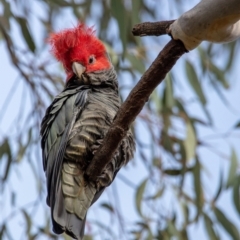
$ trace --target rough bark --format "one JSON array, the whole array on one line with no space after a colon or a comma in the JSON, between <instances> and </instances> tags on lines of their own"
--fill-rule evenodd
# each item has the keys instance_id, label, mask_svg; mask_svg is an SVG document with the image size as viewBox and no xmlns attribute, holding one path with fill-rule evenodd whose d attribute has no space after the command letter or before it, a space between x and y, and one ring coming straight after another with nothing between
<instances>
[{"instance_id":1,"label":"rough bark","mask_svg":"<svg viewBox=\"0 0 240 240\"><path fill-rule=\"evenodd\" d=\"M86 178L94 182L101 173L104 168L111 159L115 151L123 138L126 134L131 124L139 113L148 99L150 95L153 91L164 79L166 75L171 69L175 64L178 59L187 51L181 41L171 40L169 42L163 49L148 69L143 75L137 85L133 88L125 102L122 105L119 110L113 123L103 141L102 146L98 149L86 172ZM133 31L135 35L154 35L150 32L159 33L156 30L156 24L151 25L151 23L142 23L135 26ZM165 22L164 21L165 27L165 35L167 32L167 30L170 24ZM164 28L161 28L162 33ZM149 30L154 28L155 30Z\"/></svg>"},{"instance_id":2,"label":"rough bark","mask_svg":"<svg viewBox=\"0 0 240 240\"><path fill-rule=\"evenodd\" d=\"M133 27L132 32L134 36L141 36L139 37L148 36L158 36L162 35L169 34L169 30L168 32L170 25L176 20L171 20L169 21L152 22L148 22L137 24Z\"/></svg>"}]
</instances>

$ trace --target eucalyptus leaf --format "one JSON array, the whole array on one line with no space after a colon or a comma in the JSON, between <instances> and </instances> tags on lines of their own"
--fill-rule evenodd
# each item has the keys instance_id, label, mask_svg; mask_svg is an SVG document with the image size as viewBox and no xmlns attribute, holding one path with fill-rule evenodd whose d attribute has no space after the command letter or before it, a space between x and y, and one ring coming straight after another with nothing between
<instances>
[{"instance_id":1,"label":"eucalyptus leaf","mask_svg":"<svg viewBox=\"0 0 240 240\"><path fill-rule=\"evenodd\" d=\"M106 48L108 54L110 58L113 65L116 66L119 62L119 58L115 51L113 49L110 45L104 42L104 44Z\"/></svg>"},{"instance_id":2,"label":"eucalyptus leaf","mask_svg":"<svg viewBox=\"0 0 240 240\"><path fill-rule=\"evenodd\" d=\"M32 52L36 52L35 51L36 48L35 43L29 29L28 23L26 19L22 17L15 17L15 18L21 29L21 31L25 41L27 44L29 48Z\"/></svg>"},{"instance_id":3,"label":"eucalyptus leaf","mask_svg":"<svg viewBox=\"0 0 240 240\"><path fill-rule=\"evenodd\" d=\"M0 231L0 239L3 239L4 234L6 230L6 225L4 224L3 223L0 227L1 228Z\"/></svg>"},{"instance_id":4,"label":"eucalyptus leaf","mask_svg":"<svg viewBox=\"0 0 240 240\"><path fill-rule=\"evenodd\" d=\"M93 236L91 235L84 235L84 236L83 240L93 240Z\"/></svg>"},{"instance_id":5,"label":"eucalyptus leaf","mask_svg":"<svg viewBox=\"0 0 240 240\"><path fill-rule=\"evenodd\" d=\"M209 240L219 240L219 238L216 233L214 229L213 223L210 217L206 214L204 214L204 221L205 227L207 231L209 238Z\"/></svg>"},{"instance_id":6,"label":"eucalyptus leaf","mask_svg":"<svg viewBox=\"0 0 240 240\"><path fill-rule=\"evenodd\" d=\"M233 185L234 183L234 177L235 179L238 163L236 153L234 149L232 149L231 156L230 161L231 159L231 162L229 170L228 177L226 185L227 188Z\"/></svg>"},{"instance_id":7,"label":"eucalyptus leaf","mask_svg":"<svg viewBox=\"0 0 240 240\"><path fill-rule=\"evenodd\" d=\"M154 200L160 198L164 192L165 188L163 188L165 187L161 188L153 195L145 198L148 200Z\"/></svg>"},{"instance_id":8,"label":"eucalyptus leaf","mask_svg":"<svg viewBox=\"0 0 240 240\"><path fill-rule=\"evenodd\" d=\"M238 230L234 225L225 215L219 208L215 207L214 210L215 215L219 222L232 238L232 239L236 240L240 239L240 235Z\"/></svg>"},{"instance_id":9,"label":"eucalyptus leaf","mask_svg":"<svg viewBox=\"0 0 240 240\"><path fill-rule=\"evenodd\" d=\"M26 234L30 235L31 228L32 224L32 222L31 218L25 209L22 209L22 212L26 222L27 227L26 230Z\"/></svg>"},{"instance_id":10,"label":"eucalyptus leaf","mask_svg":"<svg viewBox=\"0 0 240 240\"><path fill-rule=\"evenodd\" d=\"M1 178L1 179L4 183L8 178L11 166L12 160L12 154L9 142L9 141L7 138L5 139L4 140L0 146L0 161L3 161L3 156L6 156L5 170L2 172L4 173L2 177Z\"/></svg>"},{"instance_id":11,"label":"eucalyptus leaf","mask_svg":"<svg viewBox=\"0 0 240 240\"><path fill-rule=\"evenodd\" d=\"M195 197L195 201L198 213L199 214L201 210L202 204L202 196L201 179L201 169L200 171L201 166L199 161L200 160L196 159L196 162L193 170L194 180Z\"/></svg>"},{"instance_id":12,"label":"eucalyptus leaf","mask_svg":"<svg viewBox=\"0 0 240 240\"><path fill-rule=\"evenodd\" d=\"M128 15L126 9L125 9L123 0L111 0L111 10L113 15L116 19L119 27L121 41L122 41L123 48L123 52L125 53L127 40L127 27Z\"/></svg>"},{"instance_id":13,"label":"eucalyptus leaf","mask_svg":"<svg viewBox=\"0 0 240 240\"><path fill-rule=\"evenodd\" d=\"M184 224L187 225L189 221L189 209L188 205L184 202L181 203L182 210L184 217Z\"/></svg>"},{"instance_id":14,"label":"eucalyptus leaf","mask_svg":"<svg viewBox=\"0 0 240 240\"><path fill-rule=\"evenodd\" d=\"M138 72L143 74L145 71L145 67L143 61L143 59L142 59L138 56L136 54L130 53L127 52L126 54L126 58L130 61L132 69L138 71Z\"/></svg>"},{"instance_id":15,"label":"eucalyptus leaf","mask_svg":"<svg viewBox=\"0 0 240 240\"><path fill-rule=\"evenodd\" d=\"M215 81L216 80L220 83L221 83L224 88L227 89L229 88L229 84L225 77L224 71L219 69L211 60L209 70L211 70L211 71L215 77Z\"/></svg>"},{"instance_id":16,"label":"eucalyptus leaf","mask_svg":"<svg viewBox=\"0 0 240 240\"><path fill-rule=\"evenodd\" d=\"M236 175L233 185L233 199L234 205L239 215L240 215L240 175L238 175L237 177Z\"/></svg>"},{"instance_id":17,"label":"eucalyptus leaf","mask_svg":"<svg viewBox=\"0 0 240 240\"><path fill-rule=\"evenodd\" d=\"M148 181L148 179L145 179L138 187L136 192L135 201L136 207L138 212L140 216L143 216L141 206L143 199L144 192Z\"/></svg>"},{"instance_id":18,"label":"eucalyptus leaf","mask_svg":"<svg viewBox=\"0 0 240 240\"><path fill-rule=\"evenodd\" d=\"M220 173L219 186L217 192L213 200L213 203L215 203L219 197L222 191L223 187L223 176L222 172Z\"/></svg>"},{"instance_id":19,"label":"eucalyptus leaf","mask_svg":"<svg viewBox=\"0 0 240 240\"><path fill-rule=\"evenodd\" d=\"M240 121L236 123L234 127L236 128L240 128Z\"/></svg>"},{"instance_id":20,"label":"eucalyptus leaf","mask_svg":"<svg viewBox=\"0 0 240 240\"><path fill-rule=\"evenodd\" d=\"M193 89L199 98L199 99L203 106L204 105L206 104L206 99L201 86L195 70L192 64L188 61L186 61L185 70L186 68L187 77L190 84Z\"/></svg>"},{"instance_id":21,"label":"eucalyptus leaf","mask_svg":"<svg viewBox=\"0 0 240 240\"><path fill-rule=\"evenodd\" d=\"M165 175L166 174L172 176L177 176L181 175L182 171L182 169L166 169L163 171Z\"/></svg>"},{"instance_id":22,"label":"eucalyptus leaf","mask_svg":"<svg viewBox=\"0 0 240 240\"><path fill-rule=\"evenodd\" d=\"M156 89L155 89L151 95L150 96L151 101L153 101L156 108L157 112L161 112L162 108L162 102L160 97Z\"/></svg>"},{"instance_id":23,"label":"eucalyptus leaf","mask_svg":"<svg viewBox=\"0 0 240 240\"><path fill-rule=\"evenodd\" d=\"M102 207L106 209L112 213L114 213L114 208L111 204L107 203L105 203L105 202L101 204L101 208Z\"/></svg>"},{"instance_id":24,"label":"eucalyptus leaf","mask_svg":"<svg viewBox=\"0 0 240 240\"><path fill-rule=\"evenodd\" d=\"M137 0L139 1L133 0L132 1L132 15L131 13L132 19L132 23L133 25L139 23L140 21L140 11L143 5L143 4L142 0Z\"/></svg>"},{"instance_id":25,"label":"eucalyptus leaf","mask_svg":"<svg viewBox=\"0 0 240 240\"><path fill-rule=\"evenodd\" d=\"M10 22L11 19L13 15L11 10L11 6L9 2L5 0L2 0L1 3L3 4L4 12L2 17L0 14L0 24L2 24L3 25L5 29L9 31L11 27Z\"/></svg>"},{"instance_id":26,"label":"eucalyptus leaf","mask_svg":"<svg viewBox=\"0 0 240 240\"><path fill-rule=\"evenodd\" d=\"M181 239L181 234L177 229L175 225L172 221L169 221L168 224L168 232L169 232L171 236L175 236L179 238L177 239Z\"/></svg>"},{"instance_id":27,"label":"eucalyptus leaf","mask_svg":"<svg viewBox=\"0 0 240 240\"><path fill-rule=\"evenodd\" d=\"M196 154L195 155L196 150L197 142L195 131L191 122L189 121L187 121L186 126L186 137L184 141L184 146L185 148L187 161L188 161L194 158Z\"/></svg>"},{"instance_id":28,"label":"eucalyptus leaf","mask_svg":"<svg viewBox=\"0 0 240 240\"><path fill-rule=\"evenodd\" d=\"M173 93L173 88L171 75L172 74L168 73L165 80L165 86L166 102L166 107L170 109L175 105L175 101Z\"/></svg>"}]
</instances>

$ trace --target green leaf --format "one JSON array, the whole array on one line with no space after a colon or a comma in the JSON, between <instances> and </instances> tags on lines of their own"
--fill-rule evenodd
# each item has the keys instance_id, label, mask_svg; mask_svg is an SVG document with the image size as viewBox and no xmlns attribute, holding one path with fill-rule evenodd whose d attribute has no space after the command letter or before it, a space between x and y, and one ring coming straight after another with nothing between
<instances>
[{"instance_id":1,"label":"green leaf","mask_svg":"<svg viewBox=\"0 0 240 240\"><path fill-rule=\"evenodd\" d=\"M206 99L204 94L202 90L202 88L199 82L197 75L193 66L189 61L186 61L186 66L185 64L186 69L186 73L187 73L188 80L190 84L196 93L199 98L199 99L203 106L204 105L206 104Z\"/></svg>"},{"instance_id":2,"label":"green leaf","mask_svg":"<svg viewBox=\"0 0 240 240\"><path fill-rule=\"evenodd\" d=\"M204 213L204 221L205 227L206 229L210 240L219 240L219 237L217 236L213 227L213 223L211 219L209 218L207 214Z\"/></svg>"},{"instance_id":3,"label":"green leaf","mask_svg":"<svg viewBox=\"0 0 240 240\"><path fill-rule=\"evenodd\" d=\"M16 204L16 193L15 192L11 192L11 204L13 208ZM0 237L0 239L1 239L1 238Z\"/></svg>"},{"instance_id":4,"label":"green leaf","mask_svg":"<svg viewBox=\"0 0 240 240\"><path fill-rule=\"evenodd\" d=\"M150 228L148 230L148 234L146 238L144 239L148 240L152 240L155 239Z\"/></svg>"},{"instance_id":5,"label":"green leaf","mask_svg":"<svg viewBox=\"0 0 240 240\"><path fill-rule=\"evenodd\" d=\"M64 239L67 240L72 240L72 238L68 235L65 233L64 232L63 237Z\"/></svg>"},{"instance_id":6,"label":"green leaf","mask_svg":"<svg viewBox=\"0 0 240 240\"><path fill-rule=\"evenodd\" d=\"M106 36L105 38L108 28L111 17L111 12L109 10L109 5L107 1L102 1L103 14L102 15L100 23L100 33L101 39L106 39Z\"/></svg>"},{"instance_id":7,"label":"green leaf","mask_svg":"<svg viewBox=\"0 0 240 240\"><path fill-rule=\"evenodd\" d=\"M223 227L229 234L232 238L232 239L236 240L240 239L240 237L239 233L237 229L233 224L225 215L221 210L216 207L215 206L214 211L215 215L219 222Z\"/></svg>"},{"instance_id":8,"label":"green leaf","mask_svg":"<svg viewBox=\"0 0 240 240\"><path fill-rule=\"evenodd\" d=\"M163 173L164 173L171 176L178 176L184 174L182 173L193 171L194 168L190 167L189 168L173 169L164 169Z\"/></svg>"},{"instance_id":9,"label":"green leaf","mask_svg":"<svg viewBox=\"0 0 240 240\"><path fill-rule=\"evenodd\" d=\"M142 231L140 230L141 231L131 230L130 232L134 237L134 239L141 239L142 237Z\"/></svg>"},{"instance_id":10,"label":"green leaf","mask_svg":"<svg viewBox=\"0 0 240 240\"><path fill-rule=\"evenodd\" d=\"M147 184L148 178L144 180L138 187L136 192L135 201L137 210L140 216L144 216L142 214L141 208L141 204L143 199L144 192Z\"/></svg>"},{"instance_id":11,"label":"green leaf","mask_svg":"<svg viewBox=\"0 0 240 240\"><path fill-rule=\"evenodd\" d=\"M232 149L231 158L231 164L229 170L228 177L226 185L226 188L228 188L228 187L233 185L235 176L236 176L236 174L238 163L236 153L234 149Z\"/></svg>"},{"instance_id":12,"label":"green leaf","mask_svg":"<svg viewBox=\"0 0 240 240\"><path fill-rule=\"evenodd\" d=\"M38 234L42 233L48 237L48 239L58 239L56 235L50 232L50 226L48 225L48 221L47 224L44 228L39 227L38 230L39 230ZM63 238L66 239L65 236L65 235L68 236L65 234L63 234ZM69 236L68 240L72 240Z\"/></svg>"},{"instance_id":13,"label":"green leaf","mask_svg":"<svg viewBox=\"0 0 240 240\"><path fill-rule=\"evenodd\" d=\"M133 25L139 23L140 21L140 16L139 18L141 7L142 9L142 4L143 4L141 0L135 1L137 0L132 0L132 15L131 13L132 19L132 23Z\"/></svg>"},{"instance_id":14,"label":"green leaf","mask_svg":"<svg viewBox=\"0 0 240 240\"><path fill-rule=\"evenodd\" d=\"M168 221L168 231L172 237L173 236L179 237L176 239L181 239L180 233L177 229L175 225L172 221Z\"/></svg>"},{"instance_id":15,"label":"green leaf","mask_svg":"<svg viewBox=\"0 0 240 240\"><path fill-rule=\"evenodd\" d=\"M151 101L153 102L156 108L156 111L159 113L162 109L162 102L160 97L156 89L155 89L151 95L150 96Z\"/></svg>"},{"instance_id":16,"label":"green leaf","mask_svg":"<svg viewBox=\"0 0 240 240\"><path fill-rule=\"evenodd\" d=\"M195 195L196 199L195 197L195 202L197 207L198 215L201 210L202 204L202 195L201 180L200 169L201 167L198 159L196 159L196 163L193 170L194 180Z\"/></svg>"},{"instance_id":17,"label":"green leaf","mask_svg":"<svg viewBox=\"0 0 240 240\"><path fill-rule=\"evenodd\" d=\"M38 238L39 234L37 233L33 234L29 234L28 237L29 240L34 240Z\"/></svg>"},{"instance_id":18,"label":"green leaf","mask_svg":"<svg viewBox=\"0 0 240 240\"><path fill-rule=\"evenodd\" d=\"M189 121L187 121L186 126L186 137L183 143L186 151L186 157L187 161L188 161L194 158L195 156L196 149L197 143L195 132L192 123Z\"/></svg>"},{"instance_id":19,"label":"green leaf","mask_svg":"<svg viewBox=\"0 0 240 240\"><path fill-rule=\"evenodd\" d=\"M0 233L0 239L3 239L4 234L6 230L6 225L4 224L3 223L1 227L0 225L1 228Z\"/></svg>"},{"instance_id":20,"label":"green leaf","mask_svg":"<svg viewBox=\"0 0 240 240\"><path fill-rule=\"evenodd\" d=\"M93 240L93 236L91 235L84 235L83 240Z\"/></svg>"},{"instance_id":21,"label":"green leaf","mask_svg":"<svg viewBox=\"0 0 240 240\"><path fill-rule=\"evenodd\" d=\"M152 160L152 164L153 166L159 168L157 169L161 169L161 159L157 158L153 158Z\"/></svg>"},{"instance_id":22,"label":"green leaf","mask_svg":"<svg viewBox=\"0 0 240 240\"><path fill-rule=\"evenodd\" d=\"M49 1L49 3L53 3L57 5L59 7L70 7L74 8L75 6L75 8L79 7L83 7L87 4L85 2L81 3L77 2L79 3L75 3L75 1L59 0L53 0ZM92 2L90 1L85 1L88 2Z\"/></svg>"},{"instance_id":23,"label":"green leaf","mask_svg":"<svg viewBox=\"0 0 240 240\"><path fill-rule=\"evenodd\" d=\"M105 42L104 43L104 44L106 48L108 54L110 58L113 65L115 66L117 65L119 61L119 57L118 56L111 46Z\"/></svg>"},{"instance_id":24,"label":"green leaf","mask_svg":"<svg viewBox=\"0 0 240 240\"><path fill-rule=\"evenodd\" d=\"M123 49L124 54L125 52L127 40L127 27L128 19L127 12L125 9L125 8L124 4L122 0L111 0L111 7L112 13L115 18L117 21L119 28L120 33L120 37L122 41Z\"/></svg>"},{"instance_id":25,"label":"green leaf","mask_svg":"<svg viewBox=\"0 0 240 240\"><path fill-rule=\"evenodd\" d=\"M148 200L153 200L161 197L165 189L164 187L160 189L153 195L148 197L145 198Z\"/></svg>"},{"instance_id":26,"label":"green leaf","mask_svg":"<svg viewBox=\"0 0 240 240\"><path fill-rule=\"evenodd\" d=\"M167 108L171 109L175 104L175 100L173 94L173 89L171 75L168 73L165 80L165 95L166 93L165 99L165 103Z\"/></svg>"},{"instance_id":27,"label":"green leaf","mask_svg":"<svg viewBox=\"0 0 240 240\"><path fill-rule=\"evenodd\" d=\"M181 235L182 236L178 239L185 240L189 240L188 233L186 228L183 228L180 233Z\"/></svg>"},{"instance_id":28,"label":"green leaf","mask_svg":"<svg viewBox=\"0 0 240 240\"><path fill-rule=\"evenodd\" d=\"M157 9L150 7L147 3L146 4L144 0L143 2L143 10L152 17L155 18L156 18L156 11L155 10Z\"/></svg>"},{"instance_id":29,"label":"green leaf","mask_svg":"<svg viewBox=\"0 0 240 240\"><path fill-rule=\"evenodd\" d=\"M209 124L201 119L195 118L196 117L191 117L190 119L193 124L197 123L200 124L204 125L205 126L209 126Z\"/></svg>"},{"instance_id":30,"label":"green leaf","mask_svg":"<svg viewBox=\"0 0 240 240\"><path fill-rule=\"evenodd\" d=\"M240 128L240 120L239 122L235 124L234 128Z\"/></svg>"},{"instance_id":31,"label":"green leaf","mask_svg":"<svg viewBox=\"0 0 240 240\"><path fill-rule=\"evenodd\" d=\"M173 149L173 142L167 133L163 130L162 129L161 136L161 144L164 149L172 154L174 152Z\"/></svg>"},{"instance_id":32,"label":"green leaf","mask_svg":"<svg viewBox=\"0 0 240 240\"><path fill-rule=\"evenodd\" d=\"M219 69L213 62L210 62L209 69L214 74L215 78L215 80L216 80L221 83L224 88L227 89L229 88L229 84L225 78L225 73L224 71Z\"/></svg>"},{"instance_id":33,"label":"green leaf","mask_svg":"<svg viewBox=\"0 0 240 240\"><path fill-rule=\"evenodd\" d=\"M235 177L235 180L233 184L233 199L234 205L239 214L240 214L240 176L236 176L238 177Z\"/></svg>"},{"instance_id":34,"label":"green leaf","mask_svg":"<svg viewBox=\"0 0 240 240\"><path fill-rule=\"evenodd\" d=\"M231 69L231 68L234 64L233 63L234 58L235 60L234 55L235 55L237 51L236 52L237 41L232 42L227 44L221 45L224 46L228 49L229 55L229 56L226 67L225 66L224 72L225 72Z\"/></svg>"},{"instance_id":35,"label":"green leaf","mask_svg":"<svg viewBox=\"0 0 240 240\"><path fill-rule=\"evenodd\" d=\"M6 138L3 142L1 146L0 147L0 160L2 160L2 157L6 155L7 156L7 160L5 161L7 161L6 165L4 173L3 171L3 176L1 180L4 182L7 180L12 161L12 155L11 150L8 139Z\"/></svg>"},{"instance_id":36,"label":"green leaf","mask_svg":"<svg viewBox=\"0 0 240 240\"><path fill-rule=\"evenodd\" d=\"M114 207L112 207L112 205L108 203L102 203L101 206L102 207L108 210L112 213L114 213Z\"/></svg>"},{"instance_id":37,"label":"green leaf","mask_svg":"<svg viewBox=\"0 0 240 240\"><path fill-rule=\"evenodd\" d=\"M216 195L213 200L213 203L215 203L220 195L221 192L223 187L223 175L221 171L220 176L219 185Z\"/></svg>"},{"instance_id":38,"label":"green leaf","mask_svg":"<svg viewBox=\"0 0 240 240\"><path fill-rule=\"evenodd\" d=\"M27 44L29 48L32 52L34 52L36 48L35 45L34 41L31 34L29 30L28 24L26 19L21 17L15 17L15 18L17 21L21 29L23 37L24 37L25 41Z\"/></svg>"},{"instance_id":39,"label":"green leaf","mask_svg":"<svg viewBox=\"0 0 240 240\"><path fill-rule=\"evenodd\" d=\"M0 24L8 31L9 31L11 26L10 23L11 18L13 15L11 10L11 6L9 2L4 0L1 1L1 2L3 5L4 12L3 15L0 15Z\"/></svg>"},{"instance_id":40,"label":"green leaf","mask_svg":"<svg viewBox=\"0 0 240 240\"><path fill-rule=\"evenodd\" d=\"M130 62L133 69L134 70L135 70L142 74L145 72L145 66L143 62L143 59L139 58L141 57L137 55L136 54L127 52L126 55L126 57Z\"/></svg>"},{"instance_id":41,"label":"green leaf","mask_svg":"<svg viewBox=\"0 0 240 240\"><path fill-rule=\"evenodd\" d=\"M26 221L27 226L26 230L26 234L28 234L29 236L31 228L32 224L31 218L27 212L23 209L22 208L22 212Z\"/></svg>"},{"instance_id":42,"label":"green leaf","mask_svg":"<svg viewBox=\"0 0 240 240\"><path fill-rule=\"evenodd\" d=\"M186 162L187 158L186 151L185 141L184 143L185 139L184 141L178 141L180 147L180 151L179 152L181 155L181 162L183 163L184 171L182 171L182 174L184 174L184 172L186 169L185 170L186 166Z\"/></svg>"},{"instance_id":43,"label":"green leaf","mask_svg":"<svg viewBox=\"0 0 240 240\"><path fill-rule=\"evenodd\" d=\"M138 222L134 223L138 226L139 226L143 229L149 229L149 227L147 223L145 222Z\"/></svg>"},{"instance_id":44,"label":"green leaf","mask_svg":"<svg viewBox=\"0 0 240 240\"><path fill-rule=\"evenodd\" d=\"M182 211L184 216L184 225L186 226L189 222L189 208L187 204L185 203L187 202L181 202Z\"/></svg>"},{"instance_id":45,"label":"green leaf","mask_svg":"<svg viewBox=\"0 0 240 240\"><path fill-rule=\"evenodd\" d=\"M182 173L182 169L166 169L162 172L165 174L172 176L178 176Z\"/></svg>"}]
</instances>

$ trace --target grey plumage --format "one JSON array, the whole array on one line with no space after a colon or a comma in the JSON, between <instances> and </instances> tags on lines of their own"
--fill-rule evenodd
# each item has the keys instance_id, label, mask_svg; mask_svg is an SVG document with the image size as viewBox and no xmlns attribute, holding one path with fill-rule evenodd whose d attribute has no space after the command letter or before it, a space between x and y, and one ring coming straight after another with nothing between
<instances>
[{"instance_id":1,"label":"grey plumage","mask_svg":"<svg viewBox=\"0 0 240 240\"><path fill-rule=\"evenodd\" d=\"M84 178L84 172L108 130L120 106L120 100L118 94L117 78L114 69L110 69L82 75L80 79L73 77L69 82L64 90L55 98L53 102L48 108L41 124L41 133L42 139L41 143L43 159L43 168L46 173L47 183L47 203L51 208L51 213L54 232L58 234L65 232L74 238L79 239L83 237L87 211L90 206L97 200L107 186L111 184L120 168L132 158L135 146L130 130L127 135L123 140L112 160L98 179L96 183L86 182Z\"/></svg>"}]
</instances>

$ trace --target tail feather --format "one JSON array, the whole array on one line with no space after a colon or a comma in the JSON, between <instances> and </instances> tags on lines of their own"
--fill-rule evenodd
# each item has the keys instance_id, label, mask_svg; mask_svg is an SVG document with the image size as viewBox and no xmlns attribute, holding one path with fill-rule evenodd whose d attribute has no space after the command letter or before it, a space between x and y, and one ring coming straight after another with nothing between
<instances>
[{"instance_id":1,"label":"tail feather","mask_svg":"<svg viewBox=\"0 0 240 240\"><path fill-rule=\"evenodd\" d=\"M65 232L73 238L76 239L80 240L82 239L84 235L84 231L85 227L86 217L82 220L75 215L75 214L67 212L65 207L63 195L61 187L61 183L60 182L58 189L56 199L54 206L51 206L52 212L53 231L57 234L61 234L61 233Z\"/></svg>"},{"instance_id":2,"label":"tail feather","mask_svg":"<svg viewBox=\"0 0 240 240\"><path fill-rule=\"evenodd\" d=\"M51 201L49 201L51 209L52 220L53 226L53 231L57 234L61 234L64 232L70 236L75 239L81 240L84 235L84 230L85 226L87 209L97 200L104 191L105 187L101 187L98 191L93 185L88 185L84 187L84 183L83 174L81 174L80 169L77 173L76 164L68 163L64 163L63 166L62 177L58 179L58 184L56 184L57 190L55 193L50 195L50 199L54 194L54 199Z\"/></svg>"}]
</instances>

